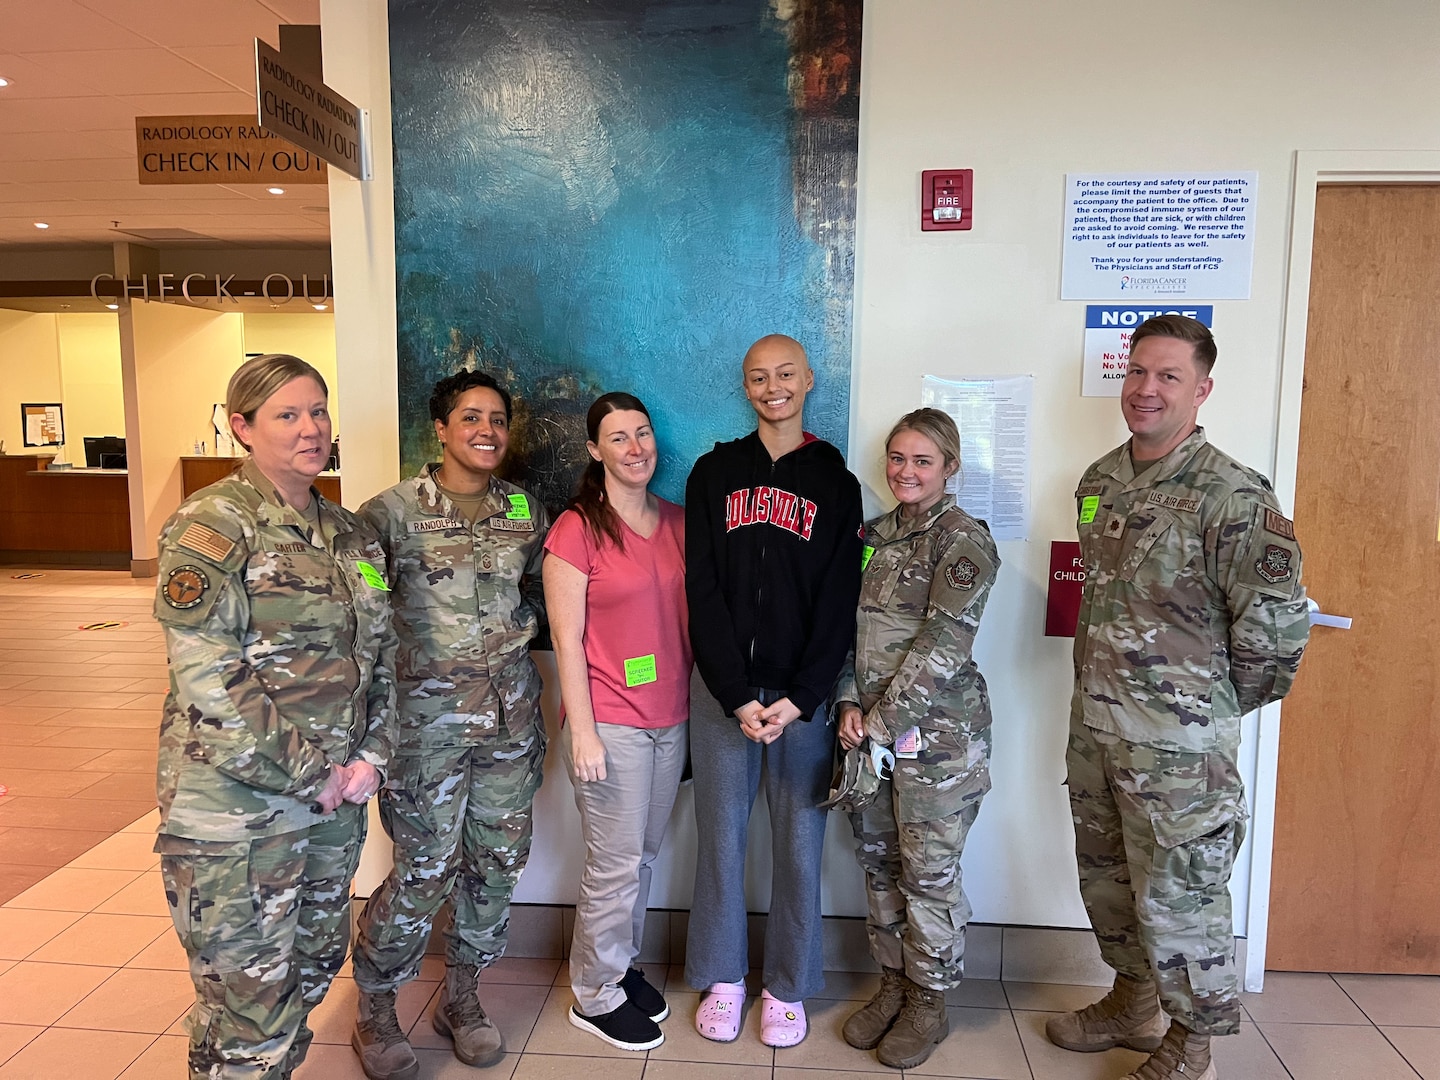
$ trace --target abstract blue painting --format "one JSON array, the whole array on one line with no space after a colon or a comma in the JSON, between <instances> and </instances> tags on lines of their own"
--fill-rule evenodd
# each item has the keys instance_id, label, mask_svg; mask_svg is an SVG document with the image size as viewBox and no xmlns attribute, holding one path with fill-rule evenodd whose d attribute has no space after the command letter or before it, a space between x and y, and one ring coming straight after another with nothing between
<instances>
[{"instance_id":1,"label":"abstract blue painting","mask_svg":"<svg viewBox=\"0 0 1440 1080\"><path fill-rule=\"evenodd\" d=\"M807 428L845 449L848 440L861 14L859 0L389 0L395 154L401 442L404 469L417 470L436 450L426 405L433 381L465 366L494 372L517 398L507 474L556 510L567 502L584 461L584 415L593 398L611 389L633 392L649 405L663 454L654 490L678 502L693 461L716 442L753 429L754 418L740 391L739 362L750 342L769 332L790 333L808 348L818 383L807 405Z\"/></svg>"}]
</instances>

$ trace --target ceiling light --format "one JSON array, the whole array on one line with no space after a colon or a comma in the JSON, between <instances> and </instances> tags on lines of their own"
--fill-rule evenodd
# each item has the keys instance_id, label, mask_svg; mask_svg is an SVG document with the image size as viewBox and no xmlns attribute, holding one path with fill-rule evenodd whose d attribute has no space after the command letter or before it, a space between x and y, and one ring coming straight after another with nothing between
<instances>
[{"instance_id":1,"label":"ceiling light","mask_svg":"<svg viewBox=\"0 0 1440 1080\"><path fill-rule=\"evenodd\" d=\"M119 309L119 304L115 302L105 304L106 308L113 311Z\"/></svg>"},{"instance_id":2,"label":"ceiling light","mask_svg":"<svg viewBox=\"0 0 1440 1080\"><path fill-rule=\"evenodd\" d=\"M313 308L317 311L323 311L327 310L327 306L322 303L313 304Z\"/></svg>"},{"instance_id":3,"label":"ceiling light","mask_svg":"<svg viewBox=\"0 0 1440 1080\"><path fill-rule=\"evenodd\" d=\"M35 222L34 226L38 229L44 230L50 227L48 223L40 222Z\"/></svg>"},{"instance_id":4,"label":"ceiling light","mask_svg":"<svg viewBox=\"0 0 1440 1080\"><path fill-rule=\"evenodd\" d=\"M285 192L283 188L277 187L268 187L267 192L273 195L283 195Z\"/></svg>"},{"instance_id":5,"label":"ceiling light","mask_svg":"<svg viewBox=\"0 0 1440 1080\"><path fill-rule=\"evenodd\" d=\"M10 85L10 81L4 77L0 77L0 87L4 87Z\"/></svg>"}]
</instances>

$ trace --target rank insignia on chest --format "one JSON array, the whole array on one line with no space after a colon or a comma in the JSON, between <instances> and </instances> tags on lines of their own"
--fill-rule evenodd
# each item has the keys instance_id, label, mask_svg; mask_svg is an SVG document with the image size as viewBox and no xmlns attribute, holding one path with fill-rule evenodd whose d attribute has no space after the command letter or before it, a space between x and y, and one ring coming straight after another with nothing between
<instances>
[{"instance_id":1,"label":"rank insignia on chest","mask_svg":"<svg viewBox=\"0 0 1440 1080\"><path fill-rule=\"evenodd\" d=\"M962 557L945 569L945 579L950 586L958 590L967 591L973 588L979 569L975 563L966 557Z\"/></svg>"},{"instance_id":2,"label":"rank insignia on chest","mask_svg":"<svg viewBox=\"0 0 1440 1080\"><path fill-rule=\"evenodd\" d=\"M1279 545L1267 544L1261 558L1256 561L1255 567L1258 574L1266 581L1272 584L1277 584L1289 580L1293 572L1291 564L1292 551Z\"/></svg>"},{"instance_id":3,"label":"rank insignia on chest","mask_svg":"<svg viewBox=\"0 0 1440 1080\"><path fill-rule=\"evenodd\" d=\"M1123 532L1126 519L1120 515L1112 513L1107 522L1104 535L1112 537L1119 536Z\"/></svg>"},{"instance_id":4,"label":"rank insignia on chest","mask_svg":"<svg viewBox=\"0 0 1440 1080\"><path fill-rule=\"evenodd\" d=\"M202 568L191 565L183 565L176 568L169 573L162 595L168 605L179 610L188 610L200 604L209 585L208 577Z\"/></svg>"}]
</instances>

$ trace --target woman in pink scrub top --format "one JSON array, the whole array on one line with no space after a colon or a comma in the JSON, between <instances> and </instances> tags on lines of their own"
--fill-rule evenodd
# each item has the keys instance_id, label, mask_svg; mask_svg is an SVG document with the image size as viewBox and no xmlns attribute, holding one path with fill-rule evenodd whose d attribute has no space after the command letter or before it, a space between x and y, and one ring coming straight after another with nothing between
<instances>
[{"instance_id":1,"label":"woman in pink scrub top","mask_svg":"<svg viewBox=\"0 0 1440 1080\"><path fill-rule=\"evenodd\" d=\"M648 410L630 393L607 393L595 401L587 415L589 463L569 509L558 518L547 537L543 578L565 714L561 750L572 781L586 847L570 960L571 983L577 1004L569 1012L570 1023L623 1050L649 1050L664 1041L658 1023L669 1014L668 1004L634 964L641 944L653 862L663 841L686 757L691 659L684 580L684 512L647 490L659 456Z\"/></svg>"}]
</instances>

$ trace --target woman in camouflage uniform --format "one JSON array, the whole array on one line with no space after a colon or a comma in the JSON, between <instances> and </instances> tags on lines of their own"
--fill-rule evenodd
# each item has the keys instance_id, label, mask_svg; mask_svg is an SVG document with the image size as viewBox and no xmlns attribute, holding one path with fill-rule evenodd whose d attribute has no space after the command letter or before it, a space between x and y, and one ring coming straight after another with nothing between
<instances>
[{"instance_id":1,"label":"woman in camouflage uniform","mask_svg":"<svg viewBox=\"0 0 1440 1080\"><path fill-rule=\"evenodd\" d=\"M285 1080L304 1058L311 1036L305 1021L344 962L349 929L349 888L364 841L367 801L382 783L392 741L394 637L384 579L384 554L371 528L310 486L330 453L331 431L324 380L309 364L275 353L247 361L230 380L226 406L233 432L251 454L233 474L189 498L163 527L155 615L165 628L171 682L161 725L158 785L161 820L156 848L175 927L189 958L197 998L189 1016L191 1077Z\"/></svg>"},{"instance_id":2,"label":"woman in camouflage uniform","mask_svg":"<svg viewBox=\"0 0 1440 1080\"><path fill-rule=\"evenodd\" d=\"M867 881L869 937L872 955L884 971L878 994L843 1025L845 1041L860 1049L877 1048L880 1062L899 1069L919 1066L949 1033L943 994L962 980L965 928L971 912L961 886L960 860L965 840L989 785L990 710L986 684L970 654L979 621L999 567L999 556L986 526L962 511L944 487L960 466L958 433L952 418L936 409L920 409L901 418L887 439L886 480L900 505L866 525L854 664L843 672L836 693L841 741L848 751L867 740L894 753L893 775L883 781L872 805L850 815Z\"/></svg>"}]
</instances>

